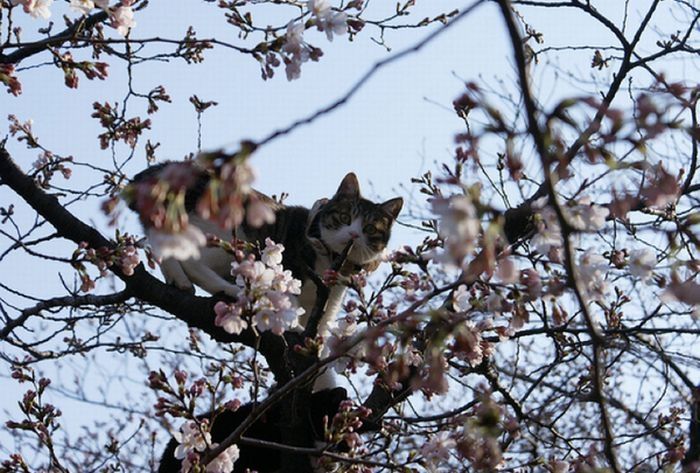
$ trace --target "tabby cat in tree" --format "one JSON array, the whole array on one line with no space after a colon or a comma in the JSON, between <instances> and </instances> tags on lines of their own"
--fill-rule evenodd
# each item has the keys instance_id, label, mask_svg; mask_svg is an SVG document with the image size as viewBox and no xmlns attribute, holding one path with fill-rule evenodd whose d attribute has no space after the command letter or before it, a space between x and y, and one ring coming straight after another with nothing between
<instances>
[{"instance_id":1,"label":"tabby cat in tree","mask_svg":"<svg viewBox=\"0 0 700 473\"><path fill-rule=\"evenodd\" d=\"M390 237L391 228L401 209L403 202L401 198L394 198L382 203L375 203L361 197L357 177L352 173L345 175L333 198L318 200L312 209L295 206L284 206L260 194L255 198L262 199L275 210L275 222L255 228L245 223L234 231L235 237L263 245L266 237L284 245L283 266L302 282L302 290L298 302L308 314L313 310L317 291L309 271L321 274L330 267L351 240L355 241L340 272L346 276L364 269L375 270ZM195 285L212 294L222 293L237 294L230 281L232 256L220 248L208 247L201 250L200 258L181 261L172 258L162 261L161 268L167 282L186 290L193 290ZM323 441L322 418L333 418L346 394L345 389L334 386L332 375L323 372L315 382L306 418L317 441ZM256 470L261 472L276 471L281 467L280 451L241 445L240 457L234 466L234 472ZM197 216L193 210L206 185L208 177L203 174L197 185L186 194L185 202L190 224L197 226L201 231L229 241L231 235L214 224ZM277 405L246 432L247 437L281 443L279 422L282 416ZM235 412L226 411L216 418L211 429L213 441L220 442L244 420L252 409L252 404L246 404ZM324 329L335 317L341 305L345 289L341 284L332 288L319 325L319 332L324 334ZM173 456L177 444L173 438L164 452L159 469L160 473L180 472L181 462ZM135 182L156 176L162 165L151 168L134 177ZM304 327L306 321L303 317L300 323Z\"/></svg>"},{"instance_id":2,"label":"tabby cat in tree","mask_svg":"<svg viewBox=\"0 0 700 473\"><path fill-rule=\"evenodd\" d=\"M361 196L357 178L354 173L348 173L331 199L321 199L310 209L298 206L284 206L261 194L255 196L273 208L276 217L274 223L255 228L245 222L234 231L236 238L257 243L263 247L266 237L284 245L283 266L302 282L302 292L299 298L299 305L305 309L305 315L311 313L316 297L316 287L310 275L311 270L320 275L331 266L335 258L343 251L350 240L355 240L341 272L347 276L363 269L375 270L390 237L391 228L401 209L403 202L402 198L394 198L382 203L375 203ZM212 294L223 293L234 295L238 292L230 281L232 256L222 249L215 247L202 248L200 258L181 261L171 258L164 260L160 266L167 282L185 290L193 290L195 285ZM198 227L202 232L212 234L224 240L230 240L232 235L215 224L196 215L194 209L208 181L208 176L203 174L197 185L187 192L185 202L190 224ZM333 320L341 305L345 289L341 284L332 287L319 327L320 331ZM150 167L134 177L134 182L156 175L163 165ZM302 315L301 325L305 326L306 320Z\"/></svg>"}]
</instances>

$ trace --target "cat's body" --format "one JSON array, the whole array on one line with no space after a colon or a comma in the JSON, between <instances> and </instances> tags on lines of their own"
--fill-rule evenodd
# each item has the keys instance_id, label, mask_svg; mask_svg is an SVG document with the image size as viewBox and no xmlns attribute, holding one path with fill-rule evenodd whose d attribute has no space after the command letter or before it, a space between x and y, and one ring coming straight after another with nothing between
<instances>
[{"instance_id":1,"label":"cat's body","mask_svg":"<svg viewBox=\"0 0 700 473\"><path fill-rule=\"evenodd\" d=\"M281 205L260 194L255 195L273 208L276 221L256 228L245 222L231 233L197 216L193 210L209 178L205 175L197 179L199 183L187 192L185 203L190 225L196 226L201 232L214 235L225 241L233 237L255 243L264 248L267 237L284 246L282 265L303 283L297 303L307 311L299 320L303 327L316 302L317 289L310 271L322 276L353 239L353 245L340 272L342 276L349 276L363 269L372 270L376 268L389 240L392 225L401 209L403 202L400 197L378 204L361 197L356 176L351 172L343 179L333 198L318 200L311 209ZM238 293L230 279L232 255L217 247L205 247L200 249L198 258L179 260L172 258L162 260L161 269L167 282L185 290L194 290L195 285L212 294L225 293L234 296ZM311 423L315 441L324 441L319 419L335 415L341 400L345 398L345 389L337 388L328 370L316 379L309 403L304 409L304 420ZM234 466L234 473L250 467L261 472L276 471L280 468L280 451L240 445L241 456ZM246 432L244 436L281 443L280 426L284 417L279 406L275 406ZM235 412L228 412L219 416L212 427L212 440L218 443L235 430L252 409L252 405L247 405ZM318 326L319 333L323 334L342 306L345 288L342 284L336 284L331 289ZM159 473L180 472L181 461L173 457L176 444L173 439L164 452ZM135 182L158 175L162 165L148 169L134 178Z\"/></svg>"},{"instance_id":2,"label":"cat's body","mask_svg":"<svg viewBox=\"0 0 700 473\"><path fill-rule=\"evenodd\" d=\"M346 390L342 388L334 388L311 394L309 400L308 416L303 421L307 423L307 427L316 439L323 439L324 427L326 419L329 423L338 411L341 402L347 398ZM281 467L281 455L279 450L267 449L262 447L239 445L240 457L236 460L232 473L244 472L249 470L261 473L278 471ZM280 420L283 416L281 409L278 405L273 407L248 429L244 435L247 438L277 443L282 443ZM212 442L221 443L239 425L243 422L253 409L254 405L249 403L242 406L235 411L225 411L217 416L210 429ZM175 450L178 444L173 438L164 450L157 473L179 473L181 469L181 460L174 457ZM210 413L201 417L211 419Z\"/></svg>"},{"instance_id":3,"label":"cat's body","mask_svg":"<svg viewBox=\"0 0 700 473\"><path fill-rule=\"evenodd\" d=\"M330 199L319 199L312 209L298 206L285 206L259 193L254 196L274 211L276 221L256 228L245 221L233 232L225 230L209 220L202 219L194 211L196 204L204 191L208 178L205 174L198 178L197 184L187 191L185 202L189 223L205 234L210 234L228 242L234 236L241 240L254 242L264 248L267 237L284 246L283 266L302 282L302 290L297 302L306 311L299 323L304 327L316 301L317 288L310 274L311 270L320 275L330 268L335 258L343 251L350 240L355 241L343 268L346 276L364 269L375 269L389 239L392 224L400 211L403 202L401 198L392 199L381 204L377 204L361 197L356 176L349 172L342 181L335 195ZM203 247L198 258L180 260L169 258L163 260L161 266L166 282L185 290L194 290L193 284L212 294L223 293L234 296L239 292L231 282L232 255L217 247ZM320 334L339 311L345 291L342 285L332 287L319 326ZM154 176L163 165L157 165L135 176L134 181Z\"/></svg>"}]
</instances>

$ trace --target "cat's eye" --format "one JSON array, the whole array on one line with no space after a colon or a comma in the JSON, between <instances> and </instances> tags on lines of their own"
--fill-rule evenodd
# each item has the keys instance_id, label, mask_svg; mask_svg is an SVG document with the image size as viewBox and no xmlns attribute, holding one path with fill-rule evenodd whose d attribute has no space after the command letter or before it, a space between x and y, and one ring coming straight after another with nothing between
<instances>
[{"instance_id":1,"label":"cat's eye","mask_svg":"<svg viewBox=\"0 0 700 473\"><path fill-rule=\"evenodd\" d=\"M372 235L376 233L377 231L376 227L372 224L368 224L364 226L363 231L364 233L368 235Z\"/></svg>"},{"instance_id":2,"label":"cat's eye","mask_svg":"<svg viewBox=\"0 0 700 473\"><path fill-rule=\"evenodd\" d=\"M342 224L347 225L349 225L351 220L350 215L349 213L344 212L342 213L341 213L339 217Z\"/></svg>"}]
</instances>

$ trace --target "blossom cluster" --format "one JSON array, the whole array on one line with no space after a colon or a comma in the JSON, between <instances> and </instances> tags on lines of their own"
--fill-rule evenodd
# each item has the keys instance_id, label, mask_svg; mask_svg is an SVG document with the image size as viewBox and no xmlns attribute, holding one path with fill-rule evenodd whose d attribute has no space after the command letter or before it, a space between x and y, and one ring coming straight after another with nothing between
<instances>
[{"instance_id":1,"label":"blossom cluster","mask_svg":"<svg viewBox=\"0 0 700 473\"><path fill-rule=\"evenodd\" d=\"M215 323L229 333L238 334L249 326L254 327L260 331L271 331L279 336L286 331L297 327L299 316L304 313L304 309L297 307L293 295L301 294L301 282L293 277L291 271L283 269L282 260L283 245L275 243L267 237L260 261L252 255L245 256L241 251L236 252L236 258L232 265L231 275L235 278L234 284L236 301L232 303L220 301L215 306L216 318Z\"/></svg>"},{"instance_id":2,"label":"blossom cluster","mask_svg":"<svg viewBox=\"0 0 700 473\"><path fill-rule=\"evenodd\" d=\"M457 194L448 198L440 197L434 197L431 201L433 212L439 217L438 234L443 240L446 253L438 256L436 260L451 264L460 265L463 259L475 249L481 229L476 208L468 195Z\"/></svg>"},{"instance_id":3,"label":"blossom cluster","mask_svg":"<svg viewBox=\"0 0 700 473\"><path fill-rule=\"evenodd\" d=\"M186 473L190 472L193 466L199 462L199 453L203 452L208 448L214 448L219 445L212 442L211 435L208 430L208 423L199 423L192 421L187 421L181 427L179 432L173 433L173 436L178 443L174 453L175 458L182 460L181 472ZM240 452L237 445L232 445L207 464L205 471L208 473L227 473L233 470L234 463L240 457Z\"/></svg>"},{"instance_id":4,"label":"blossom cluster","mask_svg":"<svg viewBox=\"0 0 700 473\"><path fill-rule=\"evenodd\" d=\"M558 218L554 209L547 205L548 201L546 196L532 203L535 211L535 225L537 232L533 237L530 244L538 253L548 256L553 262L560 262L563 239L561 229ZM594 232L602 229L610 212L608 208L590 203L590 198L584 197L561 208L569 224L575 229L582 232Z\"/></svg>"},{"instance_id":5,"label":"blossom cluster","mask_svg":"<svg viewBox=\"0 0 700 473\"><path fill-rule=\"evenodd\" d=\"M110 26L117 30L122 36L126 36L131 28L136 26L134 19L134 13L132 6L135 0L120 0L118 4L112 7L109 6L109 0L70 0L70 7L84 15L89 14L94 8L100 8L109 13L110 21ZM47 20L51 17L51 6L54 0L10 0L13 6L21 5L25 13L27 13L32 17Z\"/></svg>"},{"instance_id":6,"label":"blossom cluster","mask_svg":"<svg viewBox=\"0 0 700 473\"><path fill-rule=\"evenodd\" d=\"M115 266L119 268L124 275L129 276L133 275L136 267L140 263L140 259L137 248L137 243L134 237L127 234L123 235L117 234L117 245L113 248L100 247L99 249L90 248L86 242L81 242L72 255L71 264L78 272L81 280L81 291L88 292L95 288L95 283L90 276L83 262L89 262L96 265L102 276L106 275L108 268Z\"/></svg>"},{"instance_id":7,"label":"blossom cluster","mask_svg":"<svg viewBox=\"0 0 700 473\"><path fill-rule=\"evenodd\" d=\"M299 79L301 72L301 65L309 60L317 61L322 54L321 50L310 45L304 41L303 34L306 28L305 23L292 21L288 24L283 47L286 77L289 81ZM307 7L313 18L318 30L325 32L329 41L333 40L334 35L344 35L348 29L348 15L342 11L334 11L327 0L308 0Z\"/></svg>"}]
</instances>

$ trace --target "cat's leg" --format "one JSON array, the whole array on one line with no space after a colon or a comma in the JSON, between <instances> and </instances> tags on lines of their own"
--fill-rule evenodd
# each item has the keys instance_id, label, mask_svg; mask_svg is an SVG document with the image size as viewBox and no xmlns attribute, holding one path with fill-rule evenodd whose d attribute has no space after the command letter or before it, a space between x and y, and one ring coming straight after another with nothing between
<instances>
[{"instance_id":1,"label":"cat's leg","mask_svg":"<svg viewBox=\"0 0 700 473\"><path fill-rule=\"evenodd\" d=\"M241 289L232 284L222 277L215 271L201 260L190 260L180 262L183 269L190 281L211 294L224 293L235 298L239 293Z\"/></svg>"},{"instance_id":2,"label":"cat's leg","mask_svg":"<svg viewBox=\"0 0 700 473\"><path fill-rule=\"evenodd\" d=\"M163 275L167 284L173 285L178 288L193 293L195 290L191 280L186 275L179 261L173 258L168 258L161 262L160 266L161 272Z\"/></svg>"}]
</instances>

